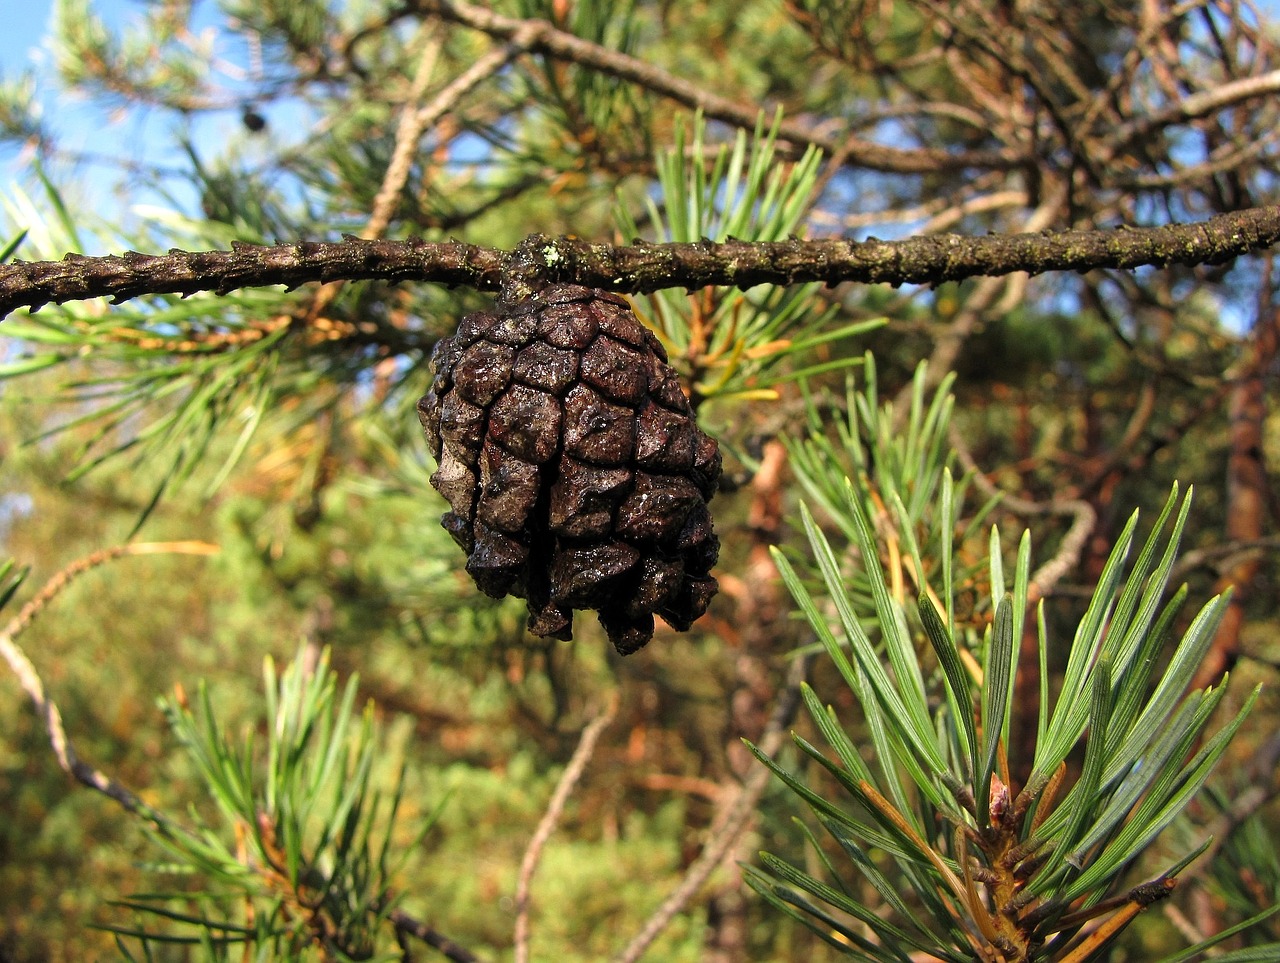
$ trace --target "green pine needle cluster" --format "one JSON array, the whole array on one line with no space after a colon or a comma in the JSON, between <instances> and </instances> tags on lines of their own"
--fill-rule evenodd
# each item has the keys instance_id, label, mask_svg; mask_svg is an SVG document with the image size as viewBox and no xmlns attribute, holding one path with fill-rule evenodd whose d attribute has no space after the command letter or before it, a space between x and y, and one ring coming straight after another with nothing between
<instances>
[{"instance_id":1,"label":"green pine needle cluster","mask_svg":"<svg viewBox=\"0 0 1280 963\"><path fill-rule=\"evenodd\" d=\"M711 288L687 295L669 288L646 296L640 315L656 333L687 380L694 405L713 400L729 405L754 400L777 400L779 384L857 365L856 355L816 360L808 353L881 327L883 318L835 325L836 308L822 304L817 284L787 286L761 285L748 290ZM655 158L658 195L645 198L646 229L641 228L627 203L619 203L615 217L621 238L665 242L723 241L731 238L748 241L779 241L799 235L814 202L822 156L811 146L797 162L783 162L778 156L779 113L767 130L761 117L751 138L740 129L731 143L708 149L706 119L696 114L690 139L683 122L676 126L672 146ZM781 364L808 357L807 363Z\"/></svg>"},{"instance_id":2,"label":"green pine needle cluster","mask_svg":"<svg viewBox=\"0 0 1280 963\"><path fill-rule=\"evenodd\" d=\"M834 757L799 735L796 745L833 777L839 796L816 790L769 757L756 753L811 810L837 844L843 860L822 852L825 880L768 853L750 882L771 904L807 923L824 939L863 961L905 961L913 951L948 960L1093 960L1139 912L1170 894L1180 874L1208 844L1183 854L1147 882L1126 889L1128 869L1197 795L1258 697L1257 689L1217 731L1207 730L1227 684L1187 693L1228 601L1220 595L1204 605L1166 653L1188 595L1185 586L1165 597L1192 500L1175 488L1133 560L1138 514L1133 513L1112 551L1070 645L1060 688L1050 693L1050 653L1062 650L1049 636L1041 602L1035 630L1037 698L1016 697L1030 577L1031 534L1021 538L1009 584L997 530L992 529L987 577L977 605L990 619L960 621L955 617L956 573L951 554L961 501L944 457L950 400L944 387L927 405L922 380L917 379L905 428L895 428L893 405L876 407L874 388L849 400L849 420L837 429L848 442L844 455L862 470L836 487L833 443L817 431L798 449L797 470L840 537L835 547L806 505L801 519L820 581L810 585L780 551L774 556L788 589L858 706L871 746L860 751L834 710L806 685L804 703ZM1033 759L1009 758L1010 729L1034 721ZM870 905L854 883L868 880L882 906ZM892 559L906 577L887 579L884 560ZM863 437L874 453L875 475L871 475Z\"/></svg>"},{"instance_id":3,"label":"green pine needle cluster","mask_svg":"<svg viewBox=\"0 0 1280 963\"><path fill-rule=\"evenodd\" d=\"M381 790L376 761L385 750L370 706L356 710L358 678L352 675L341 689L327 650L317 655L303 648L281 674L269 657L264 666L265 745L249 730L238 740L225 730L208 687L201 683L192 705L181 691L161 704L179 749L193 762L200 787L186 820L158 814L148 834L170 859L151 868L159 878L190 879L190 888L134 895L118 905L137 914L138 926L109 926L126 957L152 959L159 946L200 946L208 959L241 959L246 949L259 959L399 960L390 918L398 903L396 878L434 823L431 815L405 839L396 822L405 789L403 769ZM213 805L216 818L199 817Z\"/></svg>"}]
</instances>

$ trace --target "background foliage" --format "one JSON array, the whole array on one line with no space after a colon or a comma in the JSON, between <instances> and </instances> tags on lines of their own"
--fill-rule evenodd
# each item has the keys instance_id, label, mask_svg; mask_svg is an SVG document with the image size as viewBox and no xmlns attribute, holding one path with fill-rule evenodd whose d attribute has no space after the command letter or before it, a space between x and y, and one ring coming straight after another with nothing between
<instances>
[{"instance_id":1,"label":"background foliage","mask_svg":"<svg viewBox=\"0 0 1280 963\"><path fill-rule=\"evenodd\" d=\"M1052 639L1068 639L1134 506L1161 506L1175 478L1198 491L1173 576L1197 601L1236 584L1199 685L1234 667L1223 720L1280 664L1274 585L1280 498L1267 468L1280 454L1274 387L1280 326L1269 254L1225 265L902 287L669 291L636 302L702 401L701 418L729 453L727 490L712 504L722 543L721 596L690 634L661 633L643 653L620 663L593 624L567 645L527 637L520 605L480 598L443 530L412 405L426 387L429 349L484 297L426 285L338 284L56 307L6 319L1 402L3 552L32 567L25 593L75 559L135 536L215 542L218 556L126 558L79 578L22 636L84 753L162 811L183 813L199 780L155 698L204 679L230 732L261 727L261 660L329 646L333 667L376 704L388 780L405 764L402 845L441 806L404 868L400 906L486 959L509 954L520 857L585 724L613 692L619 705L538 871L532 908L535 957L593 961L619 952L719 830L737 791L759 767L739 739L760 740L794 654L814 641L791 612L768 549L808 556L797 503L805 497L832 539L844 536L827 494L847 471L868 499L899 490L910 527L927 522L937 491L903 485L946 460L970 489L958 540L954 619L984 627L986 524L1011 535L1034 526L1038 560L1063 562L1030 579ZM1002 232L1179 221L1276 200L1277 26L1249 2L1022 4L776 0L686 3L510 0L480 6L443 0L281 0L139 3L124 30L107 29L88 0L58 0L48 42L57 75L1 78L0 129L14 151L4 233L24 259L103 251L225 248L232 242L414 235L510 248L532 231L604 240ZM132 925L110 898L155 889L157 853L132 819L104 798L70 788L20 690L6 675L0 694L0 957L10 960L106 958L117 951L104 925ZM1266 688L1207 796L1169 838L1172 853L1216 827L1211 853L1164 909L1143 915L1112 957L1146 960L1233 925L1275 901L1276 696ZM775 780L713 877L652 947L655 960L828 959L837 951L749 895L737 864L762 848L821 872L792 819L795 798ZM852 415L896 395L899 425L944 377L956 397L948 448L913 452L903 464ZM65 146L33 93L39 83L101 111L103 135L90 153ZM808 680L860 740L851 694L821 659ZM1013 728L1009 757L1027 759L1035 731ZM822 782L803 754L787 748L779 764ZM529 20L546 22L556 43L526 39ZM1055 679L1067 669L1065 651L1046 656Z\"/></svg>"}]
</instances>

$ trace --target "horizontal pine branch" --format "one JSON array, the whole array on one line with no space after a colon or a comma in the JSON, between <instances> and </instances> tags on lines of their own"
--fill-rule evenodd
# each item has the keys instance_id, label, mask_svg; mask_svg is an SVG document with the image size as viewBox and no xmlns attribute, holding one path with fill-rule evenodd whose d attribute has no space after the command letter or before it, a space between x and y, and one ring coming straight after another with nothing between
<instances>
[{"instance_id":1,"label":"horizontal pine branch","mask_svg":"<svg viewBox=\"0 0 1280 963\"><path fill-rule=\"evenodd\" d=\"M1156 227L981 236L937 235L895 241L801 240L761 243L735 241L661 244L637 242L627 246L588 243L577 238L532 236L512 252L467 244L358 239L265 246L234 244L230 251L184 252L150 255L135 252L97 257L70 255L59 261L0 264L0 318L19 308L100 297L121 301L151 294L227 293L239 288L348 280L415 281L511 292L543 282L572 282L622 293L644 293L664 288L804 283L937 283L981 276L1150 266L1218 264L1280 241L1280 206L1268 206L1217 216L1202 222Z\"/></svg>"}]
</instances>

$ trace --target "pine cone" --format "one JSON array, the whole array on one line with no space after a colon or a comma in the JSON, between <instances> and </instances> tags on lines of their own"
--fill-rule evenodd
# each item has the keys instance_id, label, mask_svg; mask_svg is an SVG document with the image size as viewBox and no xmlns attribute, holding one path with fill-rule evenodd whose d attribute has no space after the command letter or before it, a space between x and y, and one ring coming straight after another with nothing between
<instances>
[{"instance_id":1,"label":"pine cone","mask_svg":"<svg viewBox=\"0 0 1280 963\"><path fill-rule=\"evenodd\" d=\"M530 631L542 636L570 639L574 609L595 609L613 645L624 655L639 649L652 637L655 613L682 632L705 611L718 586L710 572L719 550L707 504L716 487L722 465L716 441L698 429L690 405L659 341L637 321L624 298L575 285L555 285L521 302L464 318L455 334L435 347L433 388L418 404L419 415L438 466L430 482L451 504L441 523L468 555L467 569L483 592L498 599L510 593L528 601Z\"/></svg>"}]
</instances>

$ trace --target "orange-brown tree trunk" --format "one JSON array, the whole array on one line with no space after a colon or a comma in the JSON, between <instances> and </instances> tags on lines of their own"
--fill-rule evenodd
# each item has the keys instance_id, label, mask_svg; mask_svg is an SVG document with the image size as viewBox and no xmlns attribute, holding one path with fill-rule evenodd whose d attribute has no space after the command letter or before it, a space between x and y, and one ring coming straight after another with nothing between
<instances>
[{"instance_id":1,"label":"orange-brown tree trunk","mask_svg":"<svg viewBox=\"0 0 1280 963\"><path fill-rule=\"evenodd\" d=\"M1269 371L1280 347L1280 310L1267 303L1261 306L1250 344L1239 368L1240 374L1229 391L1230 447L1227 464L1225 537L1229 543L1247 543L1264 537L1271 494L1264 459L1263 435L1268 401L1266 387ZM1237 562L1229 566L1219 579L1218 592L1233 586L1234 593L1218 633L1196 677L1197 687L1214 684L1232 667L1238 657L1246 603L1253 582L1259 574L1261 563L1259 555L1241 553Z\"/></svg>"}]
</instances>

